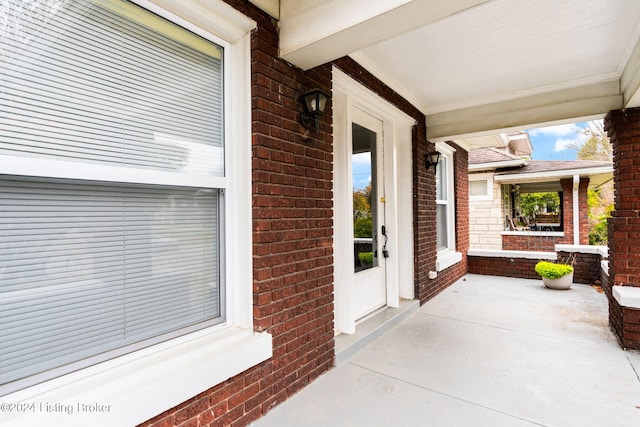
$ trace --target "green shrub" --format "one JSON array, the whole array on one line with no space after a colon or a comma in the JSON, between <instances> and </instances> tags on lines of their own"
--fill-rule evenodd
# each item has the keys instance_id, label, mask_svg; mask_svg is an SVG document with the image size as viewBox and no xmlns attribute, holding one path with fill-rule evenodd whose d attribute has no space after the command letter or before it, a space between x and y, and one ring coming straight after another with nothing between
<instances>
[{"instance_id":1,"label":"green shrub","mask_svg":"<svg viewBox=\"0 0 640 427\"><path fill-rule=\"evenodd\" d=\"M360 252L359 254L358 252L358 257L362 265L363 264L372 264L373 262L373 252Z\"/></svg>"},{"instance_id":2,"label":"green shrub","mask_svg":"<svg viewBox=\"0 0 640 427\"><path fill-rule=\"evenodd\" d=\"M574 268L570 265L564 264L558 264L550 262L544 261L539 261L535 267L535 271L542 277L552 279L556 279L564 276L573 272Z\"/></svg>"},{"instance_id":3,"label":"green shrub","mask_svg":"<svg viewBox=\"0 0 640 427\"><path fill-rule=\"evenodd\" d=\"M359 238L368 238L372 237L372 229L373 227L372 222L372 218L366 217L361 217L356 219L354 223L354 237Z\"/></svg>"}]
</instances>

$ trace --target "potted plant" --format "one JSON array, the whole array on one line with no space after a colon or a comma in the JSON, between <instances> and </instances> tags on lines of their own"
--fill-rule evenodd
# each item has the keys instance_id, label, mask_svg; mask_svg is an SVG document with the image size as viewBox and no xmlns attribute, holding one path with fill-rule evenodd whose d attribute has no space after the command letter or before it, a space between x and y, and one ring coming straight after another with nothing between
<instances>
[{"instance_id":1,"label":"potted plant","mask_svg":"<svg viewBox=\"0 0 640 427\"><path fill-rule=\"evenodd\" d=\"M547 261L540 261L535 265L535 270L542 278L543 283L547 288L565 290L571 288L573 281L573 275L574 271L573 264L576 256L572 254L564 260L560 260L556 263Z\"/></svg>"}]
</instances>

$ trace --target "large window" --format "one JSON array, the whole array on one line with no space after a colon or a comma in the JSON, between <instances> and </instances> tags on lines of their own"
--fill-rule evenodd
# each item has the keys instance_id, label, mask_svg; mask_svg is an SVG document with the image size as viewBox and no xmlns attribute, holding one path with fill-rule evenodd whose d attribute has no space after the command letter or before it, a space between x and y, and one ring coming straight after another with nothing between
<instances>
[{"instance_id":1,"label":"large window","mask_svg":"<svg viewBox=\"0 0 640 427\"><path fill-rule=\"evenodd\" d=\"M225 321L225 295L221 271L225 192L223 80L223 48L124 0L107 0L28 3L18 0L9 1L10 6L0 6L2 22L0 57L0 195L3 216L0 225L0 324L3 330L0 351L1 394L198 329Z\"/></svg>"},{"instance_id":2,"label":"large window","mask_svg":"<svg viewBox=\"0 0 640 427\"><path fill-rule=\"evenodd\" d=\"M441 154L436 170L436 214L437 248L438 252L437 269L439 271L445 269L461 260L461 253L456 252L455 229L456 224L455 209L454 149L445 144L438 144L436 147Z\"/></svg>"},{"instance_id":3,"label":"large window","mask_svg":"<svg viewBox=\"0 0 640 427\"><path fill-rule=\"evenodd\" d=\"M543 183L502 184L503 200L503 206L505 213L505 231L532 231L559 232L563 231L563 216L562 205L563 195L562 188L559 182L547 182Z\"/></svg>"}]
</instances>

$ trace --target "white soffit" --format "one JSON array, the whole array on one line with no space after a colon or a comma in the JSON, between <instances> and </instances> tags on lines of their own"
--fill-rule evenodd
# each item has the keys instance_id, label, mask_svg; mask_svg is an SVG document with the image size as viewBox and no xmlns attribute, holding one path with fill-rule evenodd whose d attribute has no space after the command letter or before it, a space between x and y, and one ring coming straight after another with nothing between
<instances>
[{"instance_id":1,"label":"white soffit","mask_svg":"<svg viewBox=\"0 0 640 427\"><path fill-rule=\"evenodd\" d=\"M619 79L637 39L636 29L640 15L640 3L636 0L541 0L525 2L518 0L495 0L364 48L358 53L377 65L377 71L410 90L426 106L428 114L503 101L529 95L588 85L606 80Z\"/></svg>"},{"instance_id":2,"label":"white soffit","mask_svg":"<svg viewBox=\"0 0 640 427\"><path fill-rule=\"evenodd\" d=\"M355 52L374 43L388 39L484 3L491 0L457 0L437 1L407 0L332 0L328 1L306 0L280 0L280 56L286 60L303 69L308 69Z\"/></svg>"},{"instance_id":3,"label":"white soffit","mask_svg":"<svg viewBox=\"0 0 640 427\"><path fill-rule=\"evenodd\" d=\"M458 139L558 123L600 118L610 110L640 105L640 0L450 0L446 1L400 0L282 0L280 6L280 45L282 57L300 68L307 69L347 54L422 111L427 117L428 138L433 141Z\"/></svg>"},{"instance_id":4,"label":"white soffit","mask_svg":"<svg viewBox=\"0 0 640 427\"><path fill-rule=\"evenodd\" d=\"M471 138L465 138L455 139L454 142L458 145L468 150L476 148L493 147L504 147L509 143L508 138L506 134L491 134L487 135Z\"/></svg>"}]
</instances>

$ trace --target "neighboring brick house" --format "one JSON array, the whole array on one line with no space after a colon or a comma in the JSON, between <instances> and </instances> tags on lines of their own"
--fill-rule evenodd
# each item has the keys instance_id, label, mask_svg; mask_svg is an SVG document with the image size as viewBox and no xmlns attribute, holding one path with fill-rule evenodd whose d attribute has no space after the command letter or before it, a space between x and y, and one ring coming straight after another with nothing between
<instances>
[{"instance_id":1,"label":"neighboring brick house","mask_svg":"<svg viewBox=\"0 0 640 427\"><path fill-rule=\"evenodd\" d=\"M524 159L493 148L477 148L469 152L470 208L470 247L474 249L542 251L554 251L555 244L572 244L587 245L589 241L587 194L588 189L597 188L613 179L613 168L611 163L595 161L548 161ZM541 210L534 213L524 213L520 205L521 196L530 193L558 193L559 204L550 211ZM575 204L580 207L574 212Z\"/></svg>"},{"instance_id":2,"label":"neighboring brick house","mask_svg":"<svg viewBox=\"0 0 640 427\"><path fill-rule=\"evenodd\" d=\"M283 49L279 2L266 0L112 0L26 3L14 0L1 10L3 22L0 76L0 149L3 215L0 259L2 346L0 350L1 395L4 402L22 403L25 410L0 413L2 425L200 426L249 424L335 366L335 333L353 333L362 318L407 300L427 301L467 272L469 191L467 146L448 136L510 127L508 111L474 122L465 110L461 122L433 113L428 127L425 106L394 84L346 43L364 36L374 41L382 27L368 24L359 34L345 33L341 44L330 37L309 44L318 63L310 64ZM354 166L365 154L371 177L372 236L368 237L375 268L355 270L353 223ZM633 109L614 113L608 122L616 149L616 185L638 181L633 172L638 119ZM626 244L638 239L626 224L637 225L638 194L623 198L610 227L613 237ZM303 10L311 6L329 29L335 17L322 12L352 2L294 2L287 3L303 33L316 29ZM632 244L612 256L611 288L640 283L630 264ZM306 127L300 95L314 88L331 95L323 115ZM632 306L622 308L611 302L618 328L633 344L638 316ZM440 12L456 17L460 6L408 1L409 6L436 7L428 13L405 12L405 17L429 17ZM619 86L609 78L600 91L617 101ZM582 114L600 114L622 106L609 101ZM30 402L52 403L51 410L31 411ZM466 105L466 91L462 88L451 104ZM437 165L428 164L428 153L441 152ZM400 31L412 23L394 15ZM422 82L424 69L411 69Z\"/></svg>"}]
</instances>

